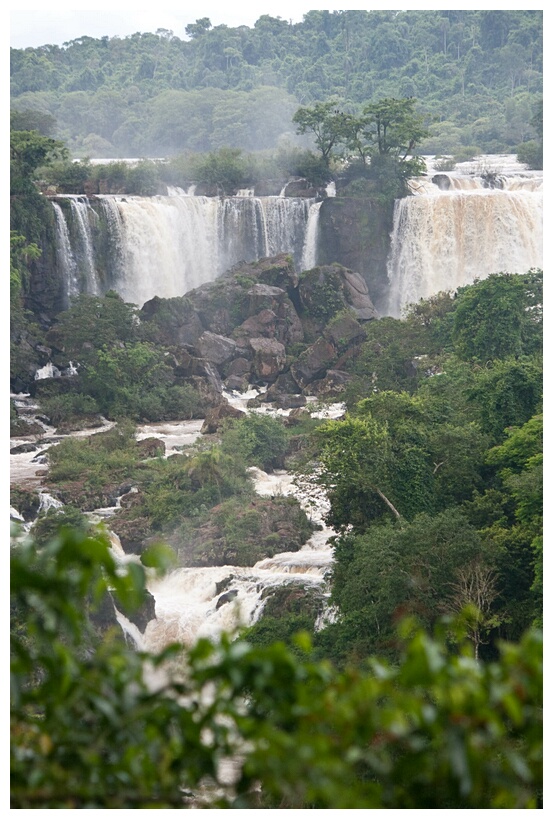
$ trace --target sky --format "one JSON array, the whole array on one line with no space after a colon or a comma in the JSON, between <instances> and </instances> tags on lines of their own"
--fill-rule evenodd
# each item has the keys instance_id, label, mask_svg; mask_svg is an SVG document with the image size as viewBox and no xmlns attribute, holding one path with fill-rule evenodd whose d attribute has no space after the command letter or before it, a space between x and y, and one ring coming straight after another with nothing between
<instances>
[{"instance_id":1,"label":"sky","mask_svg":"<svg viewBox=\"0 0 553 819\"><path fill-rule=\"evenodd\" d=\"M123 37L138 32L154 32L160 28L168 29L181 39L185 39L185 26L202 17L209 17L213 25L225 24L230 27L242 25L252 26L263 13L295 22L301 21L304 14L315 6L311 3L292 2L285 0L278 2L260 2L255 3L224 3L208 2L204 4L180 4L159 9L154 5L137 2L133 4L115 3L98 4L96 10L78 10L66 8L65 4L50 2L39 10L30 10L20 4L16 9L10 9L10 45L17 48L34 47L46 44L60 44L84 35L98 38L105 35Z\"/></svg>"},{"instance_id":2,"label":"sky","mask_svg":"<svg viewBox=\"0 0 553 819\"><path fill-rule=\"evenodd\" d=\"M185 26L203 17L208 17L214 26L224 24L230 27L242 25L252 26L262 13L299 23L306 12L319 6L299 0L258 0L254 2L208 2L190 5L181 2L158 9L155 5L142 3L138 0L132 3L116 2L97 3L96 10L70 9L71 4L51 1L38 10L20 3L16 9L9 9L10 46L17 48L35 47L47 44L61 44L84 35L97 38L107 35L123 37L138 32L154 32L160 28L172 30L177 37L185 39ZM365 10L397 9L397 2L374 2L366 5ZM409 3L409 8L437 9L449 7L443 3ZM487 4L485 8L520 8L521 4L505 2ZM454 8L475 8L473 3L455 3ZM8 31L7 23L3 30Z\"/></svg>"}]
</instances>

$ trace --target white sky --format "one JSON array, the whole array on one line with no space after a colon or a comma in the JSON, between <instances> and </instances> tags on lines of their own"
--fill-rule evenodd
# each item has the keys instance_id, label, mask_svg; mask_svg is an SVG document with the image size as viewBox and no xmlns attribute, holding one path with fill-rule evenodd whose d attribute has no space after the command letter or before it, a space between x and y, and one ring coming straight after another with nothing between
<instances>
[{"instance_id":1,"label":"white sky","mask_svg":"<svg viewBox=\"0 0 553 819\"><path fill-rule=\"evenodd\" d=\"M59 44L86 35L97 38L105 35L122 37L138 32L154 32L159 28L171 29L181 39L185 39L185 26L202 17L209 17L213 25L225 24L232 28L241 25L253 26L256 20L263 14L299 22L307 11L313 8L313 4L297 2L267 2L231 4L230 3L182 4L162 9L136 2L127 6L123 3L99 4L95 10L72 10L59 3L49 3L39 10L29 10L19 4L17 9L10 9L10 45L17 48L34 47L46 44Z\"/></svg>"},{"instance_id":2,"label":"white sky","mask_svg":"<svg viewBox=\"0 0 553 819\"><path fill-rule=\"evenodd\" d=\"M308 10L319 7L312 3L290 0L258 0L254 2L209 2L190 5L181 2L159 9L150 4L144 5L138 0L133 3L117 2L98 3L95 10L69 8L69 4L51 0L40 9L29 8L24 4L9 10L10 45L17 48L34 47L47 44L60 44L84 35L98 38L106 35L123 37L138 32L154 32L159 28L171 29L180 39L185 39L185 26L202 17L208 17L214 25L224 24L233 27L241 25L252 26L261 15L266 14L299 23ZM398 9L397 2L374 2L366 5L366 10ZM449 7L446 3L409 3L408 8L437 9ZM485 8L522 8L524 4L506 2L487 4ZM457 9L474 8L474 1L470 3L456 2L453 7ZM2 29L7 32L8 24L7 20Z\"/></svg>"}]
</instances>

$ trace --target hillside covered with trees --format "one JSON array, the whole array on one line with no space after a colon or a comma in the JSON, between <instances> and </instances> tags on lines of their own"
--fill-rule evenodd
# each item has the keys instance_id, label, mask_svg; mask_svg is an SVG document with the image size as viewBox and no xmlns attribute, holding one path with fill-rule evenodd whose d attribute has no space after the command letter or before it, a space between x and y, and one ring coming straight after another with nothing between
<instances>
[{"instance_id":1,"label":"hillside covered with trees","mask_svg":"<svg viewBox=\"0 0 553 819\"><path fill-rule=\"evenodd\" d=\"M205 17L187 25L185 40L166 30L117 38L84 36L63 45L12 50L11 84L12 110L33 113L35 128L65 141L75 156L127 157L156 157L191 151L206 152L229 146L248 151L272 149L282 140L293 138L292 116L298 107L337 98L350 114L368 102L385 97L422 99L422 110L431 128L423 147L424 153L513 152L519 144L536 139L536 124L530 123L542 100L542 13L538 11L409 11L309 11L300 24L262 14L252 28L217 25Z\"/></svg>"}]
</instances>

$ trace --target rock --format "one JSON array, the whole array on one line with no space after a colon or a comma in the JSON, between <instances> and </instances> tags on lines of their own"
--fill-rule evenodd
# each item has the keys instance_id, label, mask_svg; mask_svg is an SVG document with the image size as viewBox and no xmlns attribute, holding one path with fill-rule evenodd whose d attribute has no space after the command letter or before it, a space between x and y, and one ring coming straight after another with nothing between
<instances>
[{"instance_id":1,"label":"rock","mask_svg":"<svg viewBox=\"0 0 553 819\"><path fill-rule=\"evenodd\" d=\"M234 407L227 402L223 402L218 406L208 411L201 429L201 434L213 434L217 432L223 427L225 419L230 418L240 418L244 416L244 412Z\"/></svg>"},{"instance_id":2,"label":"rock","mask_svg":"<svg viewBox=\"0 0 553 819\"><path fill-rule=\"evenodd\" d=\"M317 194L317 189L310 186L310 185L306 179L299 178L288 182L284 189L284 196L291 197L301 197L314 198Z\"/></svg>"},{"instance_id":3,"label":"rock","mask_svg":"<svg viewBox=\"0 0 553 819\"><path fill-rule=\"evenodd\" d=\"M304 388L313 381L324 376L326 372L332 365L336 358L336 350L330 342L321 337L317 341L304 351L292 365L290 370L295 380L301 388Z\"/></svg>"},{"instance_id":4,"label":"rock","mask_svg":"<svg viewBox=\"0 0 553 819\"><path fill-rule=\"evenodd\" d=\"M225 368L227 376L245 376L250 373L251 365L251 361L241 355L240 357L233 359Z\"/></svg>"},{"instance_id":5,"label":"rock","mask_svg":"<svg viewBox=\"0 0 553 819\"><path fill-rule=\"evenodd\" d=\"M296 394L300 391L298 385L291 372L285 372L278 376L274 383L269 386L264 396L264 400L270 402L274 401L279 395L292 394Z\"/></svg>"},{"instance_id":6,"label":"rock","mask_svg":"<svg viewBox=\"0 0 553 819\"><path fill-rule=\"evenodd\" d=\"M352 381L352 377L349 373L337 370L328 370L325 377L311 382L308 388L310 394L322 398L329 398L338 397L343 393L347 386Z\"/></svg>"},{"instance_id":7,"label":"rock","mask_svg":"<svg viewBox=\"0 0 553 819\"><path fill-rule=\"evenodd\" d=\"M286 365L286 351L283 344L273 339L269 339L261 337L249 339L249 344L254 354L253 369L255 374L259 379L270 382L274 381Z\"/></svg>"},{"instance_id":8,"label":"rock","mask_svg":"<svg viewBox=\"0 0 553 819\"><path fill-rule=\"evenodd\" d=\"M249 298L249 314L254 315L265 309L274 310L280 301L287 297L286 291L281 288L261 283L257 283L246 292Z\"/></svg>"},{"instance_id":9,"label":"rock","mask_svg":"<svg viewBox=\"0 0 553 819\"><path fill-rule=\"evenodd\" d=\"M151 593L146 589L144 592L144 600L138 610L130 611L125 613L123 608L123 612L130 621L135 624L141 633L143 633L148 623L156 617L155 606L155 599Z\"/></svg>"},{"instance_id":10,"label":"rock","mask_svg":"<svg viewBox=\"0 0 553 819\"><path fill-rule=\"evenodd\" d=\"M135 517L131 519L127 519L117 515L110 520L110 527L119 537L122 547L126 554L141 554L144 549L147 539L153 535L148 517Z\"/></svg>"},{"instance_id":11,"label":"rock","mask_svg":"<svg viewBox=\"0 0 553 819\"><path fill-rule=\"evenodd\" d=\"M171 298L160 298L156 296L144 304L139 314L141 322L149 322L154 326L157 341L171 347L175 346L194 345L205 329L193 305L186 296Z\"/></svg>"},{"instance_id":12,"label":"rock","mask_svg":"<svg viewBox=\"0 0 553 819\"><path fill-rule=\"evenodd\" d=\"M30 443L25 443L14 447L10 449L10 454L14 455L19 454L27 453L36 451L38 447L34 444Z\"/></svg>"},{"instance_id":13,"label":"rock","mask_svg":"<svg viewBox=\"0 0 553 819\"><path fill-rule=\"evenodd\" d=\"M241 337L247 339L254 337L264 337L271 338L275 337L278 319L273 310L265 308L255 315L250 317L238 327L234 330L233 334L236 338Z\"/></svg>"},{"instance_id":14,"label":"rock","mask_svg":"<svg viewBox=\"0 0 553 819\"><path fill-rule=\"evenodd\" d=\"M393 203L379 202L377 197L355 197L346 195L325 198L319 212L319 231L318 254L319 265L337 261L347 269L357 271L367 284L370 297L377 310L384 312L387 304L389 285L387 270L393 224Z\"/></svg>"},{"instance_id":15,"label":"rock","mask_svg":"<svg viewBox=\"0 0 553 819\"><path fill-rule=\"evenodd\" d=\"M297 287L299 279L294 267L292 259L289 254L280 254L274 257L262 259L260 261L253 263L252 267L256 278L262 283L288 291Z\"/></svg>"},{"instance_id":16,"label":"rock","mask_svg":"<svg viewBox=\"0 0 553 819\"><path fill-rule=\"evenodd\" d=\"M139 505L143 502L143 497L140 491L135 487L131 487L128 492L124 493L120 495L115 494L115 498L120 497L120 504L123 509L127 509Z\"/></svg>"},{"instance_id":17,"label":"rock","mask_svg":"<svg viewBox=\"0 0 553 819\"><path fill-rule=\"evenodd\" d=\"M274 403L276 408L283 409L297 408L305 406L306 402L306 398L305 395L284 394L276 396Z\"/></svg>"},{"instance_id":18,"label":"rock","mask_svg":"<svg viewBox=\"0 0 553 819\"><path fill-rule=\"evenodd\" d=\"M298 424L302 421L312 418L308 410L304 408L295 408L290 411L287 417L283 419L285 426L294 426Z\"/></svg>"},{"instance_id":19,"label":"rock","mask_svg":"<svg viewBox=\"0 0 553 819\"><path fill-rule=\"evenodd\" d=\"M237 348L236 342L230 338L207 331L201 335L196 344L196 350L201 358L206 360L218 366L223 364L229 361L236 356Z\"/></svg>"},{"instance_id":20,"label":"rock","mask_svg":"<svg viewBox=\"0 0 553 819\"><path fill-rule=\"evenodd\" d=\"M435 174L432 178L432 183L436 185L440 190L445 191L449 190L451 186L451 181L448 175L441 173Z\"/></svg>"},{"instance_id":21,"label":"rock","mask_svg":"<svg viewBox=\"0 0 553 819\"><path fill-rule=\"evenodd\" d=\"M140 457L145 458L152 458L162 456L164 455L166 450L165 443L158 438L154 437L149 437L137 442L137 447Z\"/></svg>"},{"instance_id":22,"label":"rock","mask_svg":"<svg viewBox=\"0 0 553 819\"><path fill-rule=\"evenodd\" d=\"M361 326L354 316L348 313L340 314L327 325L323 332L324 337L328 339L335 347L337 351L342 352L352 344L364 338L365 334Z\"/></svg>"},{"instance_id":23,"label":"rock","mask_svg":"<svg viewBox=\"0 0 553 819\"><path fill-rule=\"evenodd\" d=\"M222 382L217 372L213 367L213 372L209 377L195 376L189 377L185 382L194 387L199 394L203 406L205 410L217 406L225 401L222 395Z\"/></svg>"},{"instance_id":24,"label":"rock","mask_svg":"<svg viewBox=\"0 0 553 819\"><path fill-rule=\"evenodd\" d=\"M230 602L236 598L238 594L238 590L232 589L221 595L217 601L216 606L216 611L223 605Z\"/></svg>"},{"instance_id":25,"label":"rock","mask_svg":"<svg viewBox=\"0 0 553 819\"><path fill-rule=\"evenodd\" d=\"M248 387L248 381L244 376L232 375L225 380L225 386L227 390L241 393L246 391Z\"/></svg>"}]
</instances>

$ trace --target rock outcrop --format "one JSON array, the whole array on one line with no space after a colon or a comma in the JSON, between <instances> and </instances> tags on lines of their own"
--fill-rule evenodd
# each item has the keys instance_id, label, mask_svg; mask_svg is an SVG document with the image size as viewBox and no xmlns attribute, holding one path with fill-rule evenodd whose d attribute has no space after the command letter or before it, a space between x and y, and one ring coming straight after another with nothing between
<instances>
[{"instance_id":1,"label":"rock outcrop","mask_svg":"<svg viewBox=\"0 0 553 819\"><path fill-rule=\"evenodd\" d=\"M249 384L270 386L265 400L278 400L280 406L297 407L302 405L301 393L308 392L309 384L324 379L329 370L340 370L350 354L364 339L363 323L378 317L366 283L360 275L337 264L325 265L297 275L290 256L282 254L276 257L239 265L218 279L192 291L180 299L153 299L144 305L141 312L141 321L148 324L150 336L172 348L168 359L180 383L191 383L198 388L201 384L205 398L211 408L218 407L225 399L214 397L225 381L226 388L242 390ZM216 429L224 412L216 412L204 431ZM322 393L333 394L339 387L334 383L321 385Z\"/></svg>"}]
</instances>

